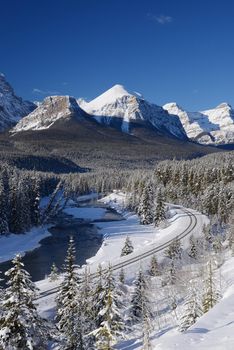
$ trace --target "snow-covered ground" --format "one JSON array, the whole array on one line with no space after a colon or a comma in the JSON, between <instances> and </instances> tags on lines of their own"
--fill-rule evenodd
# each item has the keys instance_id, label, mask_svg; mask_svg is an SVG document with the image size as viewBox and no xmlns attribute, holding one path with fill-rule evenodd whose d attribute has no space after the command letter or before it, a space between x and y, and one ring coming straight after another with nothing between
<instances>
[{"instance_id":1,"label":"snow-covered ground","mask_svg":"<svg viewBox=\"0 0 234 350\"><path fill-rule=\"evenodd\" d=\"M234 258L226 257L226 261L216 273L221 274L224 293L222 298L218 304L206 314L201 317L191 328L184 333L180 333L177 329L175 322L167 325L167 319L172 320L172 315L161 316L165 318L165 327L163 324L161 329L155 326L151 334L152 346L152 350L185 350L189 349L193 350L197 349L202 350L229 350L234 349ZM138 217L133 213L128 212L124 210L125 194L120 192L116 192L100 200L109 206L114 208L123 215L124 220L112 222L97 222L100 234L104 235L103 243L96 256L90 258L88 261L91 271L96 269L99 262L104 266L110 262L115 265L118 261L123 261L129 257L120 258L120 253L126 236L130 237L134 246L134 253L130 256L135 256L174 237L186 227L189 223L189 215L184 213L184 209L177 206L171 208L171 218L167 227L161 228L154 228L152 225L140 226ZM56 288L61 281L61 277L60 280L55 282L51 282L47 279L37 282L42 296L38 300L40 314L51 319L54 315L55 300L54 302ZM70 203L69 207L64 211L77 217L90 218L102 218L105 213L97 208L76 208ZM138 350L142 349L141 336L140 332L135 330L132 334L129 334L129 339L117 345L117 349L134 350ZM196 229L193 230L193 235L199 235L204 223L208 222L206 217L192 210L191 211L198 218ZM139 262L138 266L133 264L124 270L128 278L139 269ZM187 243L187 239L182 241L185 248ZM89 209L92 211L79 211L82 209ZM141 262L142 265L148 263L147 258L145 262ZM158 293L164 292L157 290Z\"/></svg>"},{"instance_id":2,"label":"snow-covered ground","mask_svg":"<svg viewBox=\"0 0 234 350\"><path fill-rule=\"evenodd\" d=\"M134 246L134 251L130 257L136 257L152 248L164 243L178 235L185 228L189 225L190 218L181 208L176 206L171 209L171 219L168 220L169 226L162 228L156 228L152 225L140 225L139 219L136 214L129 212L124 209L126 198L124 193L116 191L105 197L100 200L102 202L113 208L123 215L124 220L120 221L100 222L96 223L99 229L100 234L104 236L103 244L95 256L90 258L87 262L91 272L95 272L100 263L105 268L110 262L113 266L120 262L125 262L130 256L120 257L122 248L124 244L126 237L129 236ZM54 305L54 294L50 294L46 296L47 292L57 286L59 282L52 283L47 279L36 283L44 296L39 299L39 309L43 316L51 315ZM81 217L82 209L88 209L84 212L85 218L90 217L91 212L96 219L105 213L99 210L103 208L80 208L73 207L74 203L70 202L68 208L64 209L65 212L72 214L77 217ZM138 270L140 265L144 268L149 264L150 257L149 257L128 266L125 270L126 278L130 281L135 275ZM203 225L208 222L206 217L192 210L198 219L197 225L192 234L200 234ZM184 239L182 244L187 245L187 239Z\"/></svg>"},{"instance_id":3,"label":"snow-covered ground","mask_svg":"<svg viewBox=\"0 0 234 350\"><path fill-rule=\"evenodd\" d=\"M170 218L166 227L154 227L154 225L140 225L139 219L137 215L124 209L125 205L126 195L121 192L114 192L100 200L102 202L113 208L122 214L125 220L112 222L100 222L97 224L100 230L100 232L104 237L103 244L95 256L88 259L88 262L91 272L94 272L98 264L105 266L110 263L114 265L128 260L130 256L120 257L122 248L123 248L126 237L129 236L134 246L134 251L131 255L131 258L136 257L140 254L144 253L151 249L167 242L175 237L190 225L190 216L184 213L184 209L178 206L171 206L170 211ZM148 264L151 257L151 255L127 267L127 276L131 279L135 274L141 265L142 267ZM193 231L193 235L198 235L201 233L203 225L208 223L208 219L203 215L193 210L190 211L197 217L197 224ZM184 249L188 245L189 235L182 241Z\"/></svg>"},{"instance_id":4,"label":"snow-covered ground","mask_svg":"<svg viewBox=\"0 0 234 350\"><path fill-rule=\"evenodd\" d=\"M28 232L24 234L10 234L6 236L0 236L0 262L11 260L19 252L22 256L27 251L33 250L40 246L40 241L46 237L51 235L48 230L48 225L41 227L34 227Z\"/></svg>"},{"instance_id":5,"label":"snow-covered ground","mask_svg":"<svg viewBox=\"0 0 234 350\"><path fill-rule=\"evenodd\" d=\"M225 284L226 290L220 302L213 307L209 312L205 314L191 327L185 333L181 333L176 329L166 333L153 341L155 350L186 350L188 349L193 350L197 349L202 350L234 350L234 258L229 258L224 264L219 271ZM125 349L130 349L131 347Z\"/></svg>"}]
</instances>

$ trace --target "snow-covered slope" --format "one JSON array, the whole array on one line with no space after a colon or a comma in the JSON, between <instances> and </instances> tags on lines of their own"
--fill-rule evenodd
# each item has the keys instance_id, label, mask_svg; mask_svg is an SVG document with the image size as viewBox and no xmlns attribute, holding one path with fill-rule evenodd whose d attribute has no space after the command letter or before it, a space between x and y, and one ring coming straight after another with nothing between
<instances>
[{"instance_id":1,"label":"snow-covered slope","mask_svg":"<svg viewBox=\"0 0 234 350\"><path fill-rule=\"evenodd\" d=\"M9 128L16 124L20 119L30 113L30 112L37 107L32 103L27 101L23 101L20 97L16 96L12 87L6 80L4 75L0 73L0 131L4 131L4 130Z\"/></svg>"},{"instance_id":2,"label":"snow-covered slope","mask_svg":"<svg viewBox=\"0 0 234 350\"><path fill-rule=\"evenodd\" d=\"M233 330L234 322L234 258L229 258L221 268L222 284L224 284L225 292L222 298L209 312L205 314L192 326L185 332L181 334L177 329L167 332L158 339L155 340L155 347L152 349L163 350L189 349L192 350L233 350L234 346L234 334Z\"/></svg>"},{"instance_id":3,"label":"snow-covered slope","mask_svg":"<svg viewBox=\"0 0 234 350\"><path fill-rule=\"evenodd\" d=\"M188 137L197 141L203 144L223 144L234 143L234 111L230 105L226 103L223 103L216 107L216 108L199 112L188 112L186 111L175 103L168 103L162 107L169 112L168 113L172 115L176 115L179 117Z\"/></svg>"},{"instance_id":4,"label":"snow-covered slope","mask_svg":"<svg viewBox=\"0 0 234 350\"><path fill-rule=\"evenodd\" d=\"M169 134L181 139L185 139L187 138L181 123L177 116L170 116L163 108L148 102L138 93L129 93L122 85L116 85L90 102L86 102L82 100L79 100L80 106L88 113L95 116L95 118L99 123L113 126L118 128L127 133L132 133L132 125L136 123L150 124L151 128L156 128L158 132Z\"/></svg>"},{"instance_id":5,"label":"snow-covered slope","mask_svg":"<svg viewBox=\"0 0 234 350\"><path fill-rule=\"evenodd\" d=\"M41 130L49 128L53 125L60 120L66 121L73 116L80 117L84 114L83 110L79 107L77 103L75 98L68 96L53 96L49 97L46 97L42 103L31 113L27 116L19 121L19 122L10 132L17 132L29 130Z\"/></svg>"}]
</instances>

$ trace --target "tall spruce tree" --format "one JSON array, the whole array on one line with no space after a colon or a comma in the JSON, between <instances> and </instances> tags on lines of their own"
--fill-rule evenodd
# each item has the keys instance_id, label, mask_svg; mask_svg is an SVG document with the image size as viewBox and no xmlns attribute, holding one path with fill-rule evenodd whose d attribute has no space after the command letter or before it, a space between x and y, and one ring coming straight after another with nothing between
<instances>
[{"instance_id":1,"label":"tall spruce tree","mask_svg":"<svg viewBox=\"0 0 234 350\"><path fill-rule=\"evenodd\" d=\"M157 259L155 255L153 255L153 257L151 259L150 265L149 274L154 277L155 276L161 275L160 274L159 267Z\"/></svg>"},{"instance_id":2,"label":"tall spruce tree","mask_svg":"<svg viewBox=\"0 0 234 350\"><path fill-rule=\"evenodd\" d=\"M104 289L103 272L102 267L100 264L98 267L97 273L97 277L95 278L92 296L93 313L94 323L95 321L96 328L99 328L102 322L102 316L100 313L100 312L103 308L104 304L104 295L105 291Z\"/></svg>"},{"instance_id":3,"label":"tall spruce tree","mask_svg":"<svg viewBox=\"0 0 234 350\"><path fill-rule=\"evenodd\" d=\"M151 316L150 307L150 302L148 294L148 286L142 270L140 269L137 276L135 281L134 282L134 289L131 300L130 314L130 318L132 322L132 323L143 322L144 314L147 314L149 318Z\"/></svg>"},{"instance_id":4,"label":"tall spruce tree","mask_svg":"<svg viewBox=\"0 0 234 350\"><path fill-rule=\"evenodd\" d=\"M116 289L115 284L115 279L114 279L111 266L109 266L108 271L106 275L104 286L103 303L103 307L99 313L102 318L102 321L99 328L98 328L92 332L96 339L96 348L99 350L112 350L114 344L116 344L118 338L122 338L124 329L124 323L120 311L120 296Z\"/></svg>"},{"instance_id":5,"label":"tall spruce tree","mask_svg":"<svg viewBox=\"0 0 234 350\"><path fill-rule=\"evenodd\" d=\"M34 284L31 280L28 272L24 270L20 255L17 255L12 261L13 267L8 270L5 274L8 277L7 288L4 294L2 303L3 307L3 313L0 320L0 348L7 350L34 350L42 350L46 349L51 329L48 325L48 323L39 316L36 308L35 301L37 293L37 290Z\"/></svg>"},{"instance_id":6,"label":"tall spruce tree","mask_svg":"<svg viewBox=\"0 0 234 350\"><path fill-rule=\"evenodd\" d=\"M80 290L80 279L76 271L77 267L79 267L75 264L76 258L76 251L74 242L73 237L70 237L67 253L65 260L65 267L64 265L65 272L64 281L61 283L56 300L57 302L57 313L56 317L58 329L59 329L63 336L63 341L61 345L61 349L71 350L84 350L83 329L82 309L81 305Z\"/></svg>"},{"instance_id":7,"label":"tall spruce tree","mask_svg":"<svg viewBox=\"0 0 234 350\"><path fill-rule=\"evenodd\" d=\"M207 271L204 283L204 292L202 302L203 307L203 311L204 313L208 312L211 308L213 308L216 303L218 302L219 298L219 294L216 287L215 282L212 265L212 263L210 259L207 265Z\"/></svg>"},{"instance_id":8,"label":"tall spruce tree","mask_svg":"<svg viewBox=\"0 0 234 350\"><path fill-rule=\"evenodd\" d=\"M161 189L159 189L158 192L157 196L157 200L154 212L153 218L154 226L158 226L161 222L165 221L166 217L166 210L164 202L164 200Z\"/></svg>"},{"instance_id":9,"label":"tall spruce tree","mask_svg":"<svg viewBox=\"0 0 234 350\"><path fill-rule=\"evenodd\" d=\"M146 225L151 224L153 221L153 214L152 210L153 204L153 193L151 185L146 185L144 188L143 193L141 197L139 206L138 211L138 215L140 216L140 220L141 224Z\"/></svg>"}]
</instances>

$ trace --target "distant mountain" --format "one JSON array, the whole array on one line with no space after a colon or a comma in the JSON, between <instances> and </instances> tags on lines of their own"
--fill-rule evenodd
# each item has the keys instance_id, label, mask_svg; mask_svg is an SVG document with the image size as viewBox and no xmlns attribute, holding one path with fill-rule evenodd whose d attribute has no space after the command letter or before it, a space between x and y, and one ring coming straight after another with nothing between
<instances>
[{"instance_id":1,"label":"distant mountain","mask_svg":"<svg viewBox=\"0 0 234 350\"><path fill-rule=\"evenodd\" d=\"M83 100L77 100L81 107L83 109L89 114L95 117L96 120L101 124L108 125L117 128L123 132L135 135L137 130L137 134L139 137L139 124L143 129L146 127L165 135L174 137L185 140L187 137L179 118L176 116L171 116L161 107L146 101L138 92L130 93L121 85L116 85L111 88L90 102L86 102Z\"/></svg>"},{"instance_id":2,"label":"distant mountain","mask_svg":"<svg viewBox=\"0 0 234 350\"><path fill-rule=\"evenodd\" d=\"M0 158L5 159L5 154L9 158L13 158L14 162L22 164L22 159L30 159L31 166L39 168L34 158L35 155L41 159L45 159L45 164L52 157L69 160L83 168L113 168L130 169L138 167L145 168L153 167L158 160L173 158L191 158L213 152L217 150L202 146L188 141L178 116L171 116L161 108L150 104L132 94L127 95L125 91L123 96L117 98L116 106L121 103L121 113L108 117L93 114L96 110L92 103L92 110L88 109L88 103L79 99L80 107L74 97L64 96L56 96L48 97L32 112L27 116L21 119L11 132L0 135ZM104 106L115 105L114 101L105 97ZM128 126L127 132L123 131L124 121ZM169 120L175 122L175 128L170 125L169 129ZM105 122L105 118L110 118L111 122ZM132 106L139 109L130 108L132 99ZM165 118L165 125L162 123ZM99 118L103 118L102 123ZM126 108L125 113L122 112Z\"/></svg>"},{"instance_id":3,"label":"distant mountain","mask_svg":"<svg viewBox=\"0 0 234 350\"><path fill-rule=\"evenodd\" d=\"M183 126L189 138L198 142L202 144L213 144L217 145L232 144L234 143L234 111L230 105L226 103L223 103L217 106L216 108L199 112L188 112L186 111L175 103L168 103L162 107L171 115L177 115L180 119Z\"/></svg>"},{"instance_id":4,"label":"distant mountain","mask_svg":"<svg viewBox=\"0 0 234 350\"><path fill-rule=\"evenodd\" d=\"M47 129L51 127L55 124L59 122L65 122L69 121L74 118L82 119L86 114L79 106L75 98L68 96L51 96L45 98L43 102L39 104L37 108L27 116L21 119L11 132L19 132L29 130L42 130Z\"/></svg>"},{"instance_id":5,"label":"distant mountain","mask_svg":"<svg viewBox=\"0 0 234 350\"><path fill-rule=\"evenodd\" d=\"M16 96L12 87L6 80L5 76L2 74L0 74L0 132L10 128L14 125L23 117L29 114L32 110L36 108L34 104L30 102L22 100L22 98Z\"/></svg>"}]
</instances>

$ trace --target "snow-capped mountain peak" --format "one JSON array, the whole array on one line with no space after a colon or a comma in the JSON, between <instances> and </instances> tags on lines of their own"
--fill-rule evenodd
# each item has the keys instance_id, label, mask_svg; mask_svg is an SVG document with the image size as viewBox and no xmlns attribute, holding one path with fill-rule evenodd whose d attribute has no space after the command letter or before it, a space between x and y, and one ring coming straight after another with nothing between
<instances>
[{"instance_id":1,"label":"snow-capped mountain peak","mask_svg":"<svg viewBox=\"0 0 234 350\"><path fill-rule=\"evenodd\" d=\"M89 114L94 116L99 123L116 127L126 133L135 133L132 131L133 123L136 127L136 123L150 127L155 131L168 134L183 139L187 138L180 121L176 116L172 117L161 107L146 101L139 92L134 92L130 93L121 85L117 84L93 100L88 103L82 100L78 101L79 105Z\"/></svg>"},{"instance_id":2,"label":"snow-capped mountain peak","mask_svg":"<svg viewBox=\"0 0 234 350\"><path fill-rule=\"evenodd\" d=\"M116 100L120 99L124 96L133 96L133 94L131 94L125 89L123 85L117 84L112 87L91 101L81 105L86 111L87 112L91 114L94 113L95 115L95 111L99 111L101 109L106 105L110 105L116 102Z\"/></svg>"}]
</instances>

